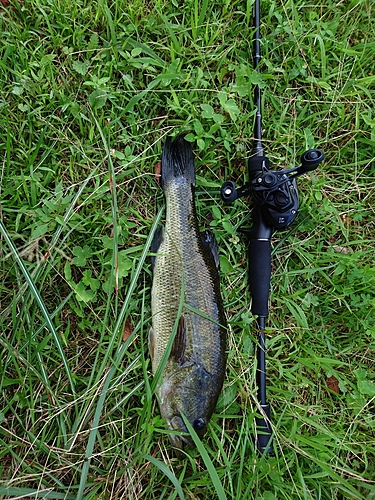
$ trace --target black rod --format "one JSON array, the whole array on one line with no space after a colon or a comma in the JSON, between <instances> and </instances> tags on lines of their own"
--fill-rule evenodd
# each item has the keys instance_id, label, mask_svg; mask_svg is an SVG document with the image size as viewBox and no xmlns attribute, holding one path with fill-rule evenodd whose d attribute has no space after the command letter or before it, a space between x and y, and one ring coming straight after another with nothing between
<instances>
[{"instance_id":1,"label":"black rod","mask_svg":"<svg viewBox=\"0 0 375 500\"><path fill-rule=\"evenodd\" d=\"M257 367L256 378L258 390L258 399L261 405L267 405L266 394L266 371L265 348L265 331L264 333L265 325L265 317L258 317L257 321L258 325L258 338L259 346L257 350Z\"/></svg>"},{"instance_id":2,"label":"black rod","mask_svg":"<svg viewBox=\"0 0 375 500\"><path fill-rule=\"evenodd\" d=\"M268 314L268 306L271 272L271 239L273 228L264 217L263 212L258 204L254 202L253 213L253 226L249 234L248 254L249 262L249 279L252 298L251 312L257 316L257 325L258 329L257 338L258 342L257 351L257 367L256 372L257 394L261 410L261 416L255 419L256 427L256 446L262 452L272 452L270 441L272 437L272 430L270 424L270 407L267 403L266 392L266 344L265 327ZM253 153L249 160L248 167L250 181L257 177L259 173L268 162L262 142L262 126L261 91L258 84L254 90L254 103L256 107ZM253 46L254 68L258 70L261 57L260 14L260 0L256 0L254 6L254 33Z\"/></svg>"},{"instance_id":3,"label":"black rod","mask_svg":"<svg viewBox=\"0 0 375 500\"><path fill-rule=\"evenodd\" d=\"M256 85L254 91L254 100L257 109L256 113L254 131L254 137L255 141L253 154L257 156L264 156L264 151L262 143L262 122L261 99L261 91L259 85ZM261 48L260 25L260 0L256 0L254 6L254 26L255 30L253 42L254 69L257 69L261 59Z\"/></svg>"},{"instance_id":4,"label":"black rod","mask_svg":"<svg viewBox=\"0 0 375 500\"><path fill-rule=\"evenodd\" d=\"M257 317L257 359L256 378L259 415L256 419L256 446L262 452L272 452L272 430L270 422L270 406L267 402L266 391L266 341L265 326L269 314L268 307L271 276L271 238L274 230L281 230L287 228L293 221L297 214L299 206L298 191L296 181L297 177L316 168L325 159L322 151L318 149L307 150L301 157L301 166L279 171L271 171L270 162L265 153L265 149L262 142L262 97L259 85L255 85L254 92L254 103L256 110L254 129L254 138L252 152L248 156L248 181L242 188L237 188L234 182L228 180L222 185L221 196L224 202L228 204L243 196L251 194L253 199L252 218L252 225L249 229L241 227L240 231L248 236L249 283L252 302L251 307L252 314ZM253 10L253 47L254 69L259 72L261 57L260 13L260 0L255 0Z\"/></svg>"}]
</instances>

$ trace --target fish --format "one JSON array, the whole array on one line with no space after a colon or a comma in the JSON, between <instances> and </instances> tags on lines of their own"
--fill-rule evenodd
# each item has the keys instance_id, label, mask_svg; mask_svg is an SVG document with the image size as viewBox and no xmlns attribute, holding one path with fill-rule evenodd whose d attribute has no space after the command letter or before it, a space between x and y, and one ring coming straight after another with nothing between
<instances>
[{"instance_id":1,"label":"fish","mask_svg":"<svg viewBox=\"0 0 375 500\"><path fill-rule=\"evenodd\" d=\"M161 184L164 192L166 205L165 226L156 231L151 247L153 275L151 297L152 325L150 329L148 345L153 375L160 373L156 391L160 412L171 432L169 436L172 446L178 449L193 448L194 442L185 425L185 417L201 439L204 435L222 389L226 366L227 324L220 290L218 245L212 232L208 230L200 232L195 207L195 172L194 159L191 144L179 135L173 142L169 136L163 148L161 167Z\"/></svg>"}]
</instances>

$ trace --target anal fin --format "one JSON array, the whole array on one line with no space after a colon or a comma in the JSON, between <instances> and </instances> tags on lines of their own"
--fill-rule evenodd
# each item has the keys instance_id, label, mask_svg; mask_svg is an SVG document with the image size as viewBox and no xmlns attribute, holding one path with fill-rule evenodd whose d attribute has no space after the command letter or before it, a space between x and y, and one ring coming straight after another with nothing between
<instances>
[{"instance_id":1,"label":"anal fin","mask_svg":"<svg viewBox=\"0 0 375 500\"><path fill-rule=\"evenodd\" d=\"M208 230L206 230L201 233L201 239L203 246L207 252L211 253L213 257L215 265L219 273L220 267L219 248L215 237L212 231Z\"/></svg>"}]
</instances>

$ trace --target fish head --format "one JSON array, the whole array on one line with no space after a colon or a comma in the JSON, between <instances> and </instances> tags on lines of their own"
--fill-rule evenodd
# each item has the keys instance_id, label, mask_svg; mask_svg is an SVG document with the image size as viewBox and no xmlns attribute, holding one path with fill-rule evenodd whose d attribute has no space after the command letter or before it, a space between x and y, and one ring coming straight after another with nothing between
<instances>
[{"instance_id":1,"label":"fish head","mask_svg":"<svg viewBox=\"0 0 375 500\"><path fill-rule=\"evenodd\" d=\"M179 431L169 435L170 441L173 446L180 449L189 448L194 448L195 444L192 438L189 434L182 415L186 418L201 439L207 430L207 425L216 404L212 397L212 392L210 388L210 375L204 370L198 368L193 369L179 370L175 375L164 381L159 390L159 402L161 413L165 419L169 428L174 431Z\"/></svg>"},{"instance_id":2,"label":"fish head","mask_svg":"<svg viewBox=\"0 0 375 500\"><path fill-rule=\"evenodd\" d=\"M192 438L189 434L185 423L181 415L175 414L170 420L166 419L167 422L171 430L178 431L178 434L170 434L169 437L171 444L175 447L180 449L189 448L194 448L195 444ZM192 418L184 417L188 420L195 430L201 439L205 433L207 429L207 423L205 419L201 417L196 418Z\"/></svg>"}]
</instances>

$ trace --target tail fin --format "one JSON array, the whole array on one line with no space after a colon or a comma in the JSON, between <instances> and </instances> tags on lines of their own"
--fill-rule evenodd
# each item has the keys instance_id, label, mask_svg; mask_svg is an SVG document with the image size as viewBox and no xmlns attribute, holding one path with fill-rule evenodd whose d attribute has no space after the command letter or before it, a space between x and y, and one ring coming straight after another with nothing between
<instances>
[{"instance_id":1,"label":"tail fin","mask_svg":"<svg viewBox=\"0 0 375 500\"><path fill-rule=\"evenodd\" d=\"M161 174L162 186L163 188L174 179L178 177L184 177L190 184L195 185L195 177L194 158L191 146L191 144L184 139L183 136L179 136L172 142L171 137L168 137L164 146L162 154L162 170Z\"/></svg>"}]
</instances>

